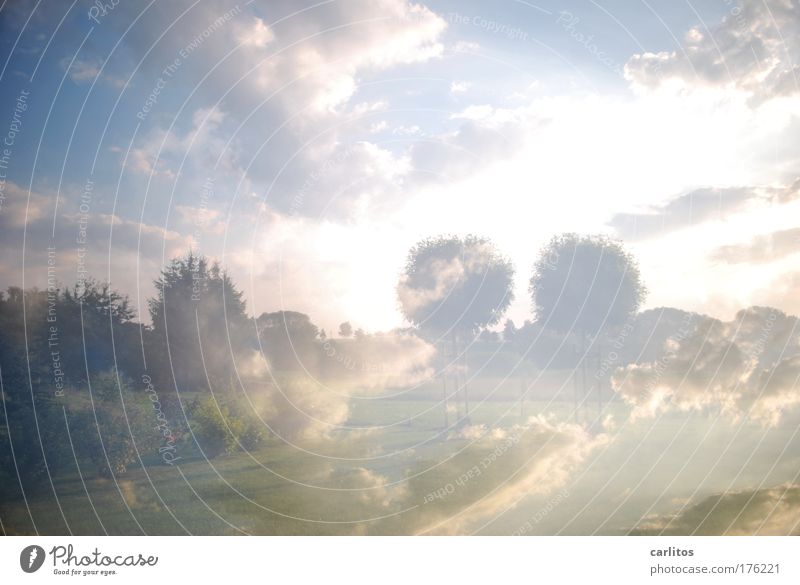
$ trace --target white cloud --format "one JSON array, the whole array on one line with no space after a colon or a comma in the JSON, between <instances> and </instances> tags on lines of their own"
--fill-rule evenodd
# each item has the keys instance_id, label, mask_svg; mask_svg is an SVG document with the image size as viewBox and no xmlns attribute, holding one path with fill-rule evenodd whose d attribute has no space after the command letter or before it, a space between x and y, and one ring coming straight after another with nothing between
<instances>
[{"instance_id":1,"label":"white cloud","mask_svg":"<svg viewBox=\"0 0 800 585\"><path fill-rule=\"evenodd\" d=\"M381 132L388 128L388 124L385 120L381 120L381 121L370 124L369 132L373 134Z\"/></svg>"},{"instance_id":2,"label":"white cloud","mask_svg":"<svg viewBox=\"0 0 800 585\"><path fill-rule=\"evenodd\" d=\"M275 39L274 33L264 22L261 18L256 17L247 25L241 26L237 38L241 44L250 47L264 48Z\"/></svg>"},{"instance_id":3,"label":"white cloud","mask_svg":"<svg viewBox=\"0 0 800 585\"><path fill-rule=\"evenodd\" d=\"M72 81L79 84L91 81L99 74L102 62L98 60L85 60L77 59L70 65L69 61L63 61L64 68L69 67L68 75Z\"/></svg>"},{"instance_id":4,"label":"white cloud","mask_svg":"<svg viewBox=\"0 0 800 585\"><path fill-rule=\"evenodd\" d=\"M431 378L434 373L432 361L436 353L435 347L415 335L402 333L384 333L347 340L329 340L322 346L326 359L326 377L349 394L369 393L394 388L407 388L421 383Z\"/></svg>"},{"instance_id":5,"label":"white cloud","mask_svg":"<svg viewBox=\"0 0 800 585\"><path fill-rule=\"evenodd\" d=\"M776 309L753 308L739 312L735 320L726 323L698 315L684 330L678 332L667 340L661 356L656 361L632 364L615 371L612 381L613 388L623 400L633 407L632 418L658 415L667 410L690 411L716 411L735 419L746 417L771 425L777 424L785 411L800 403L800 328L797 317L788 316Z\"/></svg>"},{"instance_id":6,"label":"white cloud","mask_svg":"<svg viewBox=\"0 0 800 585\"><path fill-rule=\"evenodd\" d=\"M757 102L799 92L797 64L800 60L800 33L797 26L800 16L800 8L794 0L778 0L770 2L747 2L732 5L721 23L706 33L696 28L690 29L684 37L684 43L678 51L639 54L632 57L625 67L625 75L636 87L649 90L670 85L691 91L702 85L714 86L741 90L754 97Z\"/></svg>"},{"instance_id":7,"label":"white cloud","mask_svg":"<svg viewBox=\"0 0 800 585\"><path fill-rule=\"evenodd\" d=\"M596 449L607 443L609 437L604 434L592 436L578 425L552 422L542 417L533 417L524 424L506 430L496 429L474 442L457 456L453 470L446 467L437 470L437 477L445 486L449 475L454 481L461 477L461 483L453 486L452 495L440 499L428 497L421 509L427 523L419 532L425 534L467 534L491 522L515 507L529 496L548 494L567 485L575 472ZM448 497L456 502L457 508L448 508ZM478 473L466 474L473 466L478 468Z\"/></svg>"}]
</instances>

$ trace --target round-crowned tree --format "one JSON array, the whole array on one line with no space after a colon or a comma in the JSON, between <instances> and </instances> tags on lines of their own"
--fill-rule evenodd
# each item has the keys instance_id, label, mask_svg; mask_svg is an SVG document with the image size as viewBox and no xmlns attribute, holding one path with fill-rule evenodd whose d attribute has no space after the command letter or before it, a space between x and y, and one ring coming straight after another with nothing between
<instances>
[{"instance_id":1,"label":"round-crowned tree","mask_svg":"<svg viewBox=\"0 0 800 585\"><path fill-rule=\"evenodd\" d=\"M513 299L512 285L514 270L510 261L502 256L488 239L470 235L462 239L455 236L441 236L421 241L410 250L406 266L397 288L398 299L403 313L409 321L420 328L432 331L439 335L457 335L473 334L483 328L497 323Z\"/></svg>"},{"instance_id":2,"label":"round-crowned tree","mask_svg":"<svg viewBox=\"0 0 800 585\"><path fill-rule=\"evenodd\" d=\"M530 289L537 318L546 327L564 333L573 332L594 337L603 330L622 324L630 316L636 313L644 300L646 293L636 261L618 242L602 235L583 236L569 233L554 237L541 252L530 281Z\"/></svg>"},{"instance_id":3,"label":"round-crowned tree","mask_svg":"<svg viewBox=\"0 0 800 585\"><path fill-rule=\"evenodd\" d=\"M452 236L441 236L421 241L410 250L405 270L397 287L398 300L402 311L408 320L421 330L432 334L445 346L444 339L450 338L453 350L451 360L444 359L444 366L455 374L457 393L460 388L464 398L464 415L460 422L469 423L469 404L466 376L459 383L459 374L467 370L466 343L481 329L498 323L513 298L512 286L514 270L510 261L502 256L488 239L470 235L463 238ZM447 381L443 371L445 425L447 429ZM455 367L459 354L464 365ZM459 352L458 345L463 345L463 351Z\"/></svg>"},{"instance_id":4,"label":"round-crowned tree","mask_svg":"<svg viewBox=\"0 0 800 585\"><path fill-rule=\"evenodd\" d=\"M577 234L569 233L554 237L541 252L530 281L530 288L537 319L543 326L564 334L574 334L581 345L575 352L580 356L580 366L573 371L575 386L575 418L577 423L580 408L578 385L579 373L584 394L587 386L587 337L597 341L599 354L602 343L600 332L620 326L638 311L646 294L635 259L618 242L601 235L582 236ZM602 413L602 388L600 382L596 386L598 410L596 423L600 421Z\"/></svg>"}]
</instances>

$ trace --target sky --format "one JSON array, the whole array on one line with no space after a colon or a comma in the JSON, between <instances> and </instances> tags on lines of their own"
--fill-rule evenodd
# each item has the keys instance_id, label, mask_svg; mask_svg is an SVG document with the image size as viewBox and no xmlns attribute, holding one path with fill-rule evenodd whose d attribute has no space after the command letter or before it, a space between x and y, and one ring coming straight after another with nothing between
<instances>
[{"instance_id":1,"label":"sky","mask_svg":"<svg viewBox=\"0 0 800 585\"><path fill-rule=\"evenodd\" d=\"M173 257L193 250L220 260L243 290L252 315L283 309L299 310L330 331L344 320L374 332L404 325L395 290L409 250L420 239L443 233L489 237L516 266L515 299L507 314L518 323L533 318L527 282L542 245L561 232L602 233L621 239L638 260L649 294L646 307L673 306L726 319L750 305L767 305L800 314L800 140L800 70L800 3L795 0L666 2L406 2L401 0L134 2L40 2L4 2L0 11L0 286L47 287L49 278L69 286L88 274L128 294L143 320L159 269Z\"/></svg>"}]
</instances>

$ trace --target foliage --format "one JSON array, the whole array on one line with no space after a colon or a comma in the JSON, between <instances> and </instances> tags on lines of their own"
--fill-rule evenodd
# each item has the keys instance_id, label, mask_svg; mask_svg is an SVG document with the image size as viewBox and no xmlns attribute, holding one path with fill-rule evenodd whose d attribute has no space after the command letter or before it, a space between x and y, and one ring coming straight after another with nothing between
<instances>
[{"instance_id":1,"label":"foliage","mask_svg":"<svg viewBox=\"0 0 800 585\"><path fill-rule=\"evenodd\" d=\"M215 457L222 454L228 454L237 450L240 444L244 449L251 449L257 446L264 438L263 425L252 413L247 412L242 405L235 404L229 405L221 402L210 396L196 399L191 409L191 427L195 438L206 457Z\"/></svg>"},{"instance_id":2,"label":"foliage","mask_svg":"<svg viewBox=\"0 0 800 585\"><path fill-rule=\"evenodd\" d=\"M513 299L512 285L514 272L511 262L500 255L489 240L471 235L463 239L455 236L443 236L423 240L413 247L409 253L405 271L398 284L397 291L401 309L408 320L418 327L431 330L439 334L454 332L473 333L483 328L497 323Z\"/></svg>"},{"instance_id":3,"label":"foliage","mask_svg":"<svg viewBox=\"0 0 800 585\"><path fill-rule=\"evenodd\" d=\"M175 385L178 391L206 389L209 384L228 384L235 371L234 355L249 344L246 326L245 304L242 295L226 272L216 263L210 264L204 256L190 253L184 257L173 259L155 282L158 295L148 301L153 327L151 338L157 350L152 357L161 372L170 374L159 378L160 386Z\"/></svg>"},{"instance_id":4,"label":"foliage","mask_svg":"<svg viewBox=\"0 0 800 585\"><path fill-rule=\"evenodd\" d=\"M576 331L595 336L602 330L622 323L630 316L637 312L644 300L646 293L636 261L619 243L604 236L584 236L568 233L553 238L540 254L530 281L530 289L538 322L551 329L566 333Z\"/></svg>"},{"instance_id":5,"label":"foliage","mask_svg":"<svg viewBox=\"0 0 800 585\"><path fill-rule=\"evenodd\" d=\"M318 371L320 358L320 345L317 340L321 332L306 314L293 311L280 311L269 313L263 313L256 321L261 349L273 368L278 371Z\"/></svg>"},{"instance_id":6,"label":"foliage","mask_svg":"<svg viewBox=\"0 0 800 585\"><path fill-rule=\"evenodd\" d=\"M70 432L77 456L90 459L101 475L109 476L123 474L142 456L150 456L157 452L161 435L155 427L156 421L152 406L143 393L134 392L131 382L123 375L119 377L112 371L105 371L92 376L89 382L90 397L81 396L81 404L70 409L68 416Z\"/></svg>"}]
</instances>

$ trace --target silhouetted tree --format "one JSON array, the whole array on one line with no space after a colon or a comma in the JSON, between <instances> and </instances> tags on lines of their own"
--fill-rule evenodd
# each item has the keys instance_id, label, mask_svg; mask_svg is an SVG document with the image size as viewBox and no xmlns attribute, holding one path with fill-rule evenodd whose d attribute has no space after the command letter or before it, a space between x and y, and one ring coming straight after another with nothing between
<instances>
[{"instance_id":1,"label":"silhouetted tree","mask_svg":"<svg viewBox=\"0 0 800 585\"><path fill-rule=\"evenodd\" d=\"M541 252L530 281L530 288L537 320L543 326L567 335L572 334L578 337L581 353L585 352L587 337L593 341L604 330L620 325L640 308L646 294L635 259L618 242L601 235L582 236L577 234L569 233L554 237ZM582 359L582 371L584 390L586 381L586 362ZM576 385L576 417L577 413L577 389Z\"/></svg>"},{"instance_id":2,"label":"silhouetted tree","mask_svg":"<svg viewBox=\"0 0 800 585\"><path fill-rule=\"evenodd\" d=\"M481 329L497 323L513 299L512 285L514 270L510 261L499 254L493 244L485 238L470 235L462 239L455 236L442 236L421 241L410 250L405 270L397 287L397 293L402 311L408 320L421 329L431 331L439 340L449 336L455 357L459 355L459 346L465 347ZM469 415L469 405L466 380L463 385L466 421ZM463 365L466 366L466 348L462 351Z\"/></svg>"},{"instance_id":3,"label":"silhouetted tree","mask_svg":"<svg viewBox=\"0 0 800 585\"><path fill-rule=\"evenodd\" d=\"M343 322L339 327L339 336L347 338L353 336L353 328L349 322Z\"/></svg>"},{"instance_id":4,"label":"silhouetted tree","mask_svg":"<svg viewBox=\"0 0 800 585\"><path fill-rule=\"evenodd\" d=\"M29 491L49 485L46 477L72 465L74 459L70 450L66 422L80 417L81 406L90 398L88 382L101 371L118 373L122 379L126 370L135 370L140 342L138 326L132 322L134 314L126 298L106 285L89 279L80 287L62 288L53 284L45 291L10 288L7 295L0 295L0 377L3 405L0 423L0 484L4 497L16 497L13 493L19 487ZM116 424L110 424L113 433L121 433L124 429ZM99 420L106 415L98 411ZM83 451L79 456L89 456Z\"/></svg>"},{"instance_id":5,"label":"silhouetted tree","mask_svg":"<svg viewBox=\"0 0 800 585\"><path fill-rule=\"evenodd\" d=\"M245 305L242 295L226 272L216 262L210 265L205 257L191 253L184 257L173 259L155 282L158 295L148 300L156 351L152 352L152 362L160 364L160 369L167 369L178 390L195 390L206 388L209 382L223 386L231 384L237 352L247 345Z\"/></svg>"},{"instance_id":6,"label":"silhouetted tree","mask_svg":"<svg viewBox=\"0 0 800 585\"><path fill-rule=\"evenodd\" d=\"M256 319L256 323L262 350L273 369L281 371L316 371L319 363L319 346L318 339L320 331L307 314L294 311L279 311L270 313L264 313Z\"/></svg>"},{"instance_id":7,"label":"silhouetted tree","mask_svg":"<svg viewBox=\"0 0 800 585\"><path fill-rule=\"evenodd\" d=\"M502 335L503 341L508 342L514 341L516 334L516 328L514 323L512 319L507 319L505 323L503 328Z\"/></svg>"}]
</instances>

